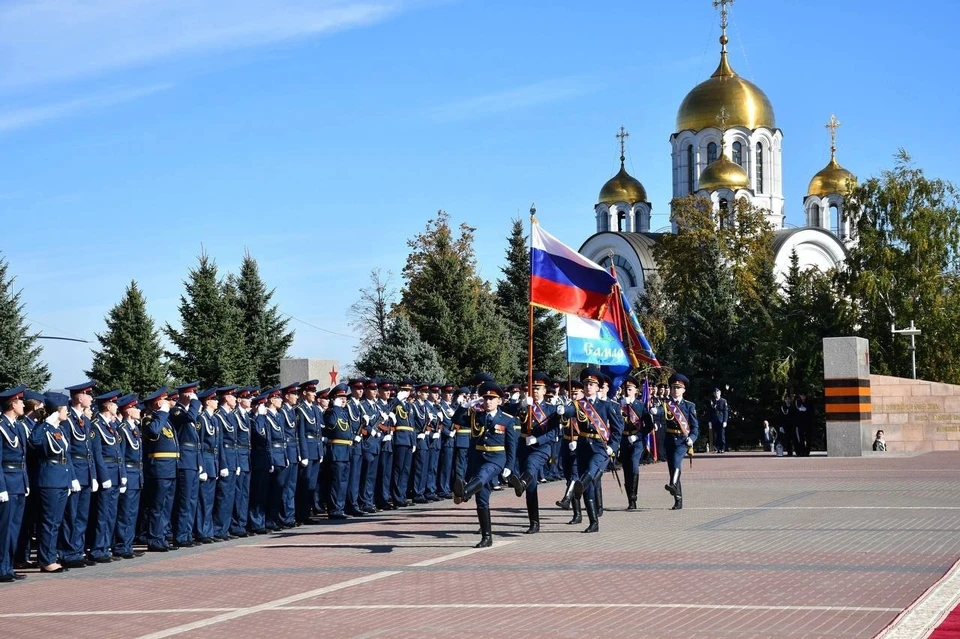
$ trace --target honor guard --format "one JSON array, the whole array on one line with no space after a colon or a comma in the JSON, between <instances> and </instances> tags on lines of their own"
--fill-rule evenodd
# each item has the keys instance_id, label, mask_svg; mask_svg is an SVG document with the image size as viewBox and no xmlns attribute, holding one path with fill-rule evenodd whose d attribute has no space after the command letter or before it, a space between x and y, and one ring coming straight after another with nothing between
<instances>
[{"instance_id":1,"label":"honor guard","mask_svg":"<svg viewBox=\"0 0 960 639\"><path fill-rule=\"evenodd\" d=\"M296 524L296 492L300 455L296 416L296 406L299 400L299 382L294 382L282 388L283 402L279 410L279 418L284 434L288 464L283 473L283 486L281 507L279 524L286 528L293 528Z\"/></svg>"},{"instance_id":2,"label":"honor guard","mask_svg":"<svg viewBox=\"0 0 960 639\"><path fill-rule=\"evenodd\" d=\"M430 421L429 433L426 439L428 451L424 497L428 502L434 502L442 500L437 493L437 485L443 423L443 418L439 404L440 383L430 383L428 391L426 405Z\"/></svg>"},{"instance_id":3,"label":"honor guard","mask_svg":"<svg viewBox=\"0 0 960 639\"><path fill-rule=\"evenodd\" d=\"M330 445L326 437L323 433L322 422L323 415L330 404L329 396L330 388L318 391L316 398L316 405L321 421L321 439L322 457L321 466L317 489L314 504L315 511L319 514L324 514L328 512L328 508L330 492Z\"/></svg>"},{"instance_id":4,"label":"honor guard","mask_svg":"<svg viewBox=\"0 0 960 639\"><path fill-rule=\"evenodd\" d=\"M410 505L407 496L408 482L410 478L413 452L416 448L418 424L410 397L414 383L410 380L404 380L398 383L396 394L389 407L390 420L394 424L393 428L394 434L393 445L394 453L391 484L391 491L394 505L398 507L405 507Z\"/></svg>"},{"instance_id":5,"label":"honor guard","mask_svg":"<svg viewBox=\"0 0 960 639\"><path fill-rule=\"evenodd\" d=\"M27 437L20 420L24 413L24 403L23 399L26 389L23 385L0 392L0 466L0 528L0 582L12 582L26 577L14 571L14 552L22 522L26 496L30 492L26 466Z\"/></svg>"},{"instance_id":6,"label":"honor guard","mask_svg":"<svg viewBox=\"0 0 960 639\"><path fill-rule=\"evenodd\" d=\"M59 573L67 570L57 560L57 539L63 520L68 495L73 491L75 480L69 454L70 436L67 431L69 427L66 422L69 398L62 393L49 393L43 397L47 416L45 420L36 424L31 431L29 443L39 458L39 469L36 488L40 498L39 521L37 531L37 561L41 572Z\"/></svg>"},{"instance_id":7,"label":"honor guard","mask_svg":"<svg viewBox=\"0 0 960 639\"><path fill-rule=\"evenodd\" d=\"M266 529L276 532L283 529L282 516L284 505L284 493L289 475L288 468L297 464L295 456L291 461L289 455L290 445L287 439L287 429L284 425L284 417L281 411L284 401L285 388L277 387L269 392L262 417L269 433L271 460L269 480L269 493L267 498L266 517Z\"/></svg>"},{"instance_id":8,"label":"honor guard","mask_svg":"<svg viewBox=\"0 0 960 639\"><path fill-rule=\"evenodd\" d=\"M623 382L623 394L620 401L624 425L623 438L620 450L620 462L623 469L628 501L627 511L637 510L637 503L639 483L639 468L647 437L653 430L654 426L652 418L646 404L642 402L638 396L640 383L637 379L630 377Z\"/></svg>"},{"instance_id":9,"label":"honor guard","mask_svg":"<svg viewBox=\"0 0 960 639\"><path fill-rule=\"evenodd\" d=\"M84 557L86 533L90 511L91 495L99 489L93 455L93 447L89 436L91 425L84 412L91 407L94 383L89 381L65 388L70 394L70 406L68 410L66 428L70 435L69 450L75 478L79 488L68 497L59 543L59 552L64 565L68 568L81 568L95 563Z\"/></svg>"},{"instance_id":10,"label":"honor guard","mask_svg":"<svg viewBox=\"0 0 960 639\"><path fill-rule=\"evenodd\" d=\"M392 510L397 509L391 498L391 487L393 460L393 424L396 416L391 416L390 409L393 398L394 384L387 380L379 384L378 408L382 414L382 419L378 427L381 432L380 454L378 460L376 495L376 506L382 510Z\"/></svg>"},{"instance_id":11,"label":"honor guard","mask_svg":"<svg viewBox=\"0 0 960 639\"><path fill-rule=\"evenodd\" d=\"M360 400L361 415L361 440L360 445L362 453L361 464L359 500L358 507L365 513L377 513L375 494L379 457L381 453L381 444L382 432L380 426L385 418L378 403L379 386L376 380L365 380L363 399Z\"/></svg>"},{"instance_id":12,"label":"honor guard","mask_svg":"<svg viewBox=\"0 0 960 639\"><path fill-rule=\"evenodd\" d=\"M247 527L250 503L251 449L251 438L250 433L254 418L252 411L252 398L259 393L255 387L244 387L237 392L238 407L235 413L237 425L237 436L236 441L239 472L235 484L235 499L231 518L230 535L238 537L248 537Z\"/></svg>"},{"instance_id":13,"label":"honor guard","mask_svg":"<svg viewBox=\"0 0 960 639\"><path fill-rule=\"evenodd\" d=\"M213 516L213 538L222 541L235 537L231 534L233 512L236 499L236 488L240 473L239 448L239 423L237 403L238 386L234 385L217 388L218 407L214 414L214 419L220 438L218 465L218 475Z\"/></svg>"},{"instance_id":14,"label":"honor guard","mask_svg":"<svg viewBox=\"0 0 960 639\"><path fill-rule=\"evenodd\" d=\"M99 411L92 421L91 436L99 488L92 511L95 515L91 538L91 558L97 563L108 563L113 561L112 550L119 498L119 489L125 487L128 480L123 462L122 439L116 427L119 425L117 399L122 395L119 389L95 397Z\"/></svg>"},{"instance_id":15,"label":"honor guard","mask_svg":"<svg viewBox=\"0 0 960 639\"><path fill-rule=\"evenodd\" d=\"M218 408L217 386L198 392L197 397L201 401L202 409L198 415L197 423L199 427L200 443L200 463L202 470L199 476L200 481L196 515L194 526L194 537L199 543L206 544L214 543L214 531L213 514L217 480L219 476L220 434L220 424L215 415Z\"/></svg>"},{"instance_id":16,"label":"honor guard","mask_svg":"<svg viewBox=\"0 0 960 639\"><path fill-rule=\"evenodd\" d=\"M275 474L274 462L278 460L285 464L285 448L282 438L282 430L276 420L276 408L280 402L280 392L278 388L265 390L252 401L252 418L250 428L251 450L251 468L250 499L247 529L252 534L263 534L267 532L267 515L271 502L271 491ZM268 403L272 404L271 409L266 408ZM272 441L274 436L278 438L276 442Z\"/></svg>"},{"instance_id":17,"label":"honor guard","mask_svg":"<svg viewBox=\"0 0 960 639\"><path fill-rule=\"evenodd\" d=\"M301 400L296 409L296 415L300 455L298 473L296 504L296 521L301 524L311 524L316 522L311 518L318 481L322 456L322 414L315 402L319 380L310 380L302 383L299 388Z\"/></svg>"},{"instance_id":18,"label":"honor guard","mask_svg":"<svg viewBox=\"0 0 960 639\"><path fill-rule=\"evenodd\" d=\"M574 402L582 400L583 396L583 384L578 380L570 379L563 386L567 395L567 402L564 414L560 416L560 450L559 459L566 485L564 497L556 502L556 506L566 509L572 508L573 516L567 525L574 525L582 523L581 498L575 494L576 483L580 475L577 460L577 444L579 437L577 420L573 418L575 411L573 410Z\"/></svg>"},{"instance_id":19,"label":"honor guard","mask_svg":"<svg viewBox=\"0 0 960 639\"><path fill-rule=\"evenodd\" d=\"M475 546L479 548L492 546L492 531L489 499L493 485L501 474L509 479L516 452L517 438L516 419L500 410L505 392L494 382L484 382L478 390L480 398L471 402L459 418L471 429L471 459L469 464L470 474L466 483L460 478L456 479L453 486L454 501L459 504L476 495L477 511L482 540Z\"/></svg>"},{"instance_id":20,"label":"honor guard","mask_svg":"<svg viewBox=\"0 0 960 639\"><path fill-rule=\"evenodd\" d=\"M143 484L142 443L140 431L141 410L137 394L128 394L118 398L116 404L120 419L116 427L122 450L122 463L126 479L122 484L118 492L117 519L113 539L112 553L114 558L129 559L142 556L142 552L133 549Z\"/></svg>"},{"instance_id":21,"label":"honor guard","mask_svg":"<svg viewBox=\"0 0 960 639\"><path fill-rule=\"evenodd\" d=\"M470 400L471 390L465 386L457 390L456 409L452 418L452 424L454 431L454 457L453 480L457 478L464 480L466 476L469 450L470 446L470 427L459 418L466 409L466 405Z\"/></svg>"},{"instance_id":22,"label":"honor guard","mask_svg":"<svg viewBox=\"0 0 960 639\"><path fill-rule=\"evenodd\" d=\"M455 410L453 395L455 387L452 383L447 382L440 387L440 398L437 404L441 420L440 435L440 452L438 464L436 493L439 499L452 499L452 488L451 484L453 473L453 465L455 453L454 445L455 441L456 428L452 421Z\"/></svg>"},{"instance_id":23,"label":"honor guard","mask_svg":"<svg viewBox=\"0 0 960 639\"><path fill-rule=\"evenodd\" d=\"M332 520L342 520L347 518L345 510L351 465L352 449L355 443L355 436L350 424L350 419L347 407L349 389L346 384L339 384L330 390L331 404L324 413L324 432L330 444L329 456L331 477L329 510L328 518Z\"/></svg>"},{"instance_id":24,"label":"honor guard","mask_svg":"<svg viewBox=\"0 0 960 639\"><path fill-rule=\"evenodd\" d=\"M508 479L518 498L526 491L526 505L530 525L525 534L537 534L540 529L538 490L539 479L543 476L551 455L551 445L559 428L559 417L563 414L564 408L551 405L545 399L549 376L542 372L536 372L533 376L533 393L524 398L519 416L521 431L518 455L521 474L511 474Z\"/></svg>"},{"instance_id":25,"label":"honor guard","mask_svg":"<svg viewBox=\"0 0 960 639\"><path fill-rule=\"evenodd\" d=\"M350 467L345 504L345 513L352 516L365 516L360 504L361 479L363 459L362 435L363 425L363 412L360 404L364 391L365 379L353 379L348 381L348 396L346 404L350 429L353 434L354 444L350 450Z\"/></svg>"},{"instance_id":26,"label":"honor guard","mask_svg":"<svg viewBox=\"0 0 960 639\"><path fill-rule=\"evenodd\" d=\"M175 429L169 422L170 403L167 398L167 389L163 387L143 399L147 413L140 423L143 439L144 478L145 506L145 536L148 551L157 552L166 552L172 548L166 541L167 531L171 523L178 471L179 445Z\"/></svg>"},{"instance_id":27,"label":"honor guard","mask_svg":"<svg viewBox=\"0 0 960 639\"><path fill-rule=\"evenodd\" d=\"M28 484L32 490L25 497L24 513L18 536L15 541L14 562L15 569L38 568L38 563L29 561L31 553L35 548L33 539L39 539L40 502L41 498L38 488L39 455L30 443L31 433L46 416L44 408L45 398L40 393L27 389L24 393L24 412L21 421L26 438L26 460Z\"/></svg>"},{"instance_id":28,"label":"honor guard","mask_svg":"<svg viewBox=\"0 0 960 639\"><path fill-rule=\"evenodd\" d=\"M419 504L429 503L425 497L430 453L428 445L428 439L431 434L434 423L434 416L427 403L427 397L429 393L429 384L421 383L416 385L416 396L412 404L417 425L416 440L413 452L413 502Z\"/></svg>"},{"instance_id":29,"label":"honor guard","mask_svg":"<svg viewBox=\"0 0 960 639\"><path fill-rule=\"evenodd\" d=\"M665 445L670 482L664 488L674 496L675 502L672 510L682 509L682 489L680 479L683 459L692 448L699 434L699 428L695 404L682 398L690 381L686 376L676 373L669 378L670 397L664 402Z\"/></svg>"},{"instance_id":30,"label":"honor guard","mask_svg":"<svg viewBox=\"0 0 960 639\"><path fill-rule=\"evenodd\" d=\"M176 495L173 512L172 530L175 544L179 547L190 547L194 545L193 533L199 497L201 475L206 479L200 452L200 429L199 416L201 409L201 404L196 393L200 382L191 382L178 387L179 398L177 403L171 408L169 420L175 431L180 448L177 470Z\"/></svg>"}]
</instances>

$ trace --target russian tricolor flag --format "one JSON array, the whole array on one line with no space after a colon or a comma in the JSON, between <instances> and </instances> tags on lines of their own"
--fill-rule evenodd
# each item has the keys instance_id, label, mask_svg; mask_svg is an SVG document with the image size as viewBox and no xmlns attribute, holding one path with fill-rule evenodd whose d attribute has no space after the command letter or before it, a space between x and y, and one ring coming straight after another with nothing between
<instances>
[{"instance_id":1,"label":"russian tricolor flag","mask_svg":"<svg viewBox=\"0 0 960 639\"><path fill-rule=\"evenodd\" d=\"M530 299L532 304L567 314L593 319L601 318L616 281L604 268L589 260L565 245L542 229L535 221L532 226L531 272Z\"/></svg>"}]
</instances>

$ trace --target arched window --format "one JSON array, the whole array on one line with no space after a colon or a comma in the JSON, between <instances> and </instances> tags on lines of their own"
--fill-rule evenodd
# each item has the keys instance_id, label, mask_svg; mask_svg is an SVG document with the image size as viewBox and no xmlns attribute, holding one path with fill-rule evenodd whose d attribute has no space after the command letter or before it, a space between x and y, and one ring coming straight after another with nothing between
<instances>
[{"instance_id":1,"label":"arched window","mask_svg":"<svg viewBox=\"0 0 960 639\"><path fill-rule=\"evenodd\" d=\"M763 164L764 160L763 153L763 147L761 143L757 143L756 148L756 190L758 194L764 193L764 187Z\"/></svg>"},{"instance_id":2,"label":"arched window","mask_svg":"<svg viewBox=\"0 0 960 639\"><path fill-rule=\"evenodd\" d=\"M719 225L720 229L725 229L729 214L729 206L727 198L721 198L719 201Z\"/></svg>"},{"instance_id":3,"label":"arched window","mask_svg":"<svg viewBox=\"0 0 960 639\"><path fill-rule=\"evenodd\" d=\"M817 227L821 227L821 210L819 204L815 204L811 207L810 216L808 223L809 226Z\"/></svg>"},{"instance_id":4,"label":"arched window","mask_svg":"<svg viewBox=\"0 0 960 639\"><path fill-rule=\"evenodd\" d=\"M604 211L599 214L598 227L598 232L605 232L610 230L609 225L609 213L606 211Z\"/></svg>"},{"instance_id":5,"label":"arched window","mask_svg":"<svg viewBox=\"0 0 960 639\"><path fill-rule=\"evenodd\" d=\"M707 147L707 163L708 165L713 162L717 159L717 152L718 148L716 143L710 142Z\"/></svg>"},{"instance_id":6,"label":"arched window","mask_svg":"<svg viewBox=\"0 0 960 639\"><path fill-rule=\"evenodd\" d=\"M687 175L688 193L694 193L694 148L691 143L687 148Z\"/></svg>"},{"instance_id":7,"label":"arched window","mask_svg":"<svg viewBox=\"0 0 960 639\"><path fill-rule=\"evenodd\" d=\"M839 208L836 204L830 204L830 217L831 231L843 240L844 238L844 231Z\"/></svg>"},{"instance_id":8,"label":"arched window","mask_svg":"<svg viewBox=\"0 0 960 639\"><path fill-rule=\"evenodd\" d=\"M737 164L742 166L743 162L742 153L742 142L737 141L732 144L732 156L733 162Z\"/></svg>"},{"instance_id":9,"label":"arched window","mask_svg":"<svg viewBox=\"0 0 960 639\"><path fill-rule=\"evenodd\" d=\"M623 228L626 215L625 211L617 211L617 232L622 232L626 229Z\"/></svg>"}]
</instances>

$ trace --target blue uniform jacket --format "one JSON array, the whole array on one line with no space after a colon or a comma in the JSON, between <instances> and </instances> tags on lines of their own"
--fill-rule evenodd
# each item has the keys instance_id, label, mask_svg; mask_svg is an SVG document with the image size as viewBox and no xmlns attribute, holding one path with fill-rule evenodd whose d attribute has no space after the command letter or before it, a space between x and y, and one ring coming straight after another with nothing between
<instances>
[{"instance_id":1,"label":"blue uniform jacket","mask_svg":"<svg viewBox=\"0 0 960 639\"><path fill-rule=\"evenodd\" d=\"M221 440L218 464L220 469L228 469L231 474L235 474L236 469L240 467L238 442L240 421L237 410L229 411L222 407L215 412L215 416L220 434Z\"/></svg>"},{"instance_id":2,"label":"blue uniform jacket","mask_svg":"<svg viewBox=\"0 0 960 639\"><path fill-rule=\"evenodd\" d=\"M0 463L2 467L0 474L0 492L7 492L11 495L20 495L25 493L29 484L26 467L26 454L27 438L25 430L20 422L11 422L5 415L0 415Z\"/></svg>"},{"instance_id":3,"label":"blue uniform jacket","mask_svg":"<svg viewBox=\"0 0 960 639\"><path fill-rule=\"evenodd\" d=\"M74 472L74 476L79 482L82 487L91 486L91 479L96 478L94 465L93 450L89 437L90 421L83 415L78 413L71 407L67 412L67 418L65 424L61 424L63 430L70 435L70 445L69 450Z\"/></svg>"},{"instance_id":4,"label":"blue uniform jacket","mask_svg":"<svg viewBox=\"0 0 960 639\"><path fill-rule=\"evenodd\" d=\"M289 462L287 455L287 448L285 438L285 431L281 423L283 418L278 411L274 412L267 408L266 414L257 416L258 425L256 429L260 430L262 424L269 444L270 456L270 464L275 468L283 468L287 466Z\"/></svg>"},{"instance_id":5,"label":"blue uniform jacket","mask_svg":"<svg viewBox=\"0 0 960 639\"><path fill-rule=\"evenodd\" d=\"M296 419L301 457L313 461L319 461L322 456L322 417L317 406L307 402L301 402L296 408Z\"/></svg>"},{"instance_id":6,"label":"blue uniform jacket","mask_svg":"<svg viewBox=\"0 0 960 639\"><path fill-rule=\"evenodd\" d=\"M454 440L456 428L451 420L455 412L452 406L444 400L440 400L438 404L440 419L441 447L446 448L452 448L454 445Z\"/></svg>"},{"instance_id":7,"label":"blue uniform jacket","mask_svg":"<svg viewBox=\"0 0 960 639\"><path fill-rule=\"evenodd\" d=\"M331 460L335 462L350 462L354 435L350 426L349 415L347 409L338 407L331 404L324 413L324 431L330 447Z\"/></svg>"},{"instance_id":8,"label":"blue uniform jacket","mask_svg":"<svg viewBox=\"0 0 960 639\"><path fill-rule=\"evenodd\" d=\"M549 446L556 438L560 423L559 417L556 406L544 401L537 404L538 409L524 406L518 418L521 425L521 437L525 438L531 435L535 436L537 440L535 446ZM533 412L533 419L528 420L527 414Z\"/></svg>"},{"instance_id":9,"label":"blue uniform jacket","mask_svg":"<svg viewBox=\"0 0 960 639\"><path fill-rule=\"evenodd\" d=\"M469 449L471 435L469 425L463 421L464 417L469 409L465 405L461 405L456 410L451 420L452 424L455 429L455 448L462 449Z\"/></svg>"},{"instance_id":10,"label":"blue uniform jacket","mask_svg":"<svg viewBox=\"0 0 960 639\"><path fill-rule=\"evenodd\" d=\"M143 489L142 441L139 425L135 422L128 420L122 420L117 428L122 444L124 468L128 480L126 485L129 490Z\"/></svg>"},{"instance_id":11,"label":"blue uniform jacket","mask_svg":"<svg viewBox=\"0 0 960 639\"><path fill-rule=\"evenodd\" d=\"M576 404L572 407L581 436L586 436L590 439L593 446L598 446L603 450L608 444L614 452L618 451L623 429L623 422L621 410L619 404L609 401L596 399L593 405L597 413L605 422L608 432L609 440L605 443L600 439L588 436L598 434L580 404ZM591 401L584 398L583 402Z\"/></svg>"},{"instance_id":12,"label":"blue uniform jacket","mask_svg":"<svg viewBox=\"0 0 960 639\"><path fill-rule=\"evenodd\" d=\"M214 413L209 413L204 409L198 416L200 443L200 456L202 469L211 479L219 474L220 441L221 436L219 422Z\"/></svg>"},{"instance_id":13,"label":"blue uniform jacket","mask_svg":"<svg viewBox=\"0 0 960 639\"><path fill-rule=\"evenodd\" d=\"M59 424L54 425L44 420L33 427L30 434L29 445L39 460L39 470L37 478L37 487L42 488L68 488L74 478L73 467L69 455L69 436L64 432Z\"/></svg>"},{"instance_id":14,"label":"blue uniform jacket","mask_svg":"<svg viewBox=\"0 0 960 639\"><path fill-rule=\"evenodd\" d=\"M93 419L90 434L94 450L94 457L98 482L111 481L113 487L119 487L121 478L126 476L123 460L122 442L120 438L120 434L114 427L115 422L108 422L101 413Z\"/></svg>"},{"instance_id":15,"label":"blue uniform jacket","mask_svg":"<svg viewBox=\"0 0 960 639\"><path fill-rule=\"evenodd\" d=\"M158 411L153 412L142 419L140 425L143 436L143 443L144 473L146 477L158 479L175 479L177 475L179 452L179 443L174 428L169 422L169 411Z\"/></svg>"},{"instance_id":16,"label":"blue uniform jacket","mask_svg":"<svg viewBox=\"0 0 960 639\"><path fill-rule=\"evenodd\" d=\"M188 407L178 404L171 409L169 415L169 421L175 430L180 448L180 456L178 460L178 468L198 471L201 465L200 460L200 442L198 417L201 407L199 400L191 399Z\"/></svg>"},{"instance_id":17,"label":"blue uniform jacket","mask_svg":"<svg viewBox=\"0 0 960 639\"><path fill-rule=\"evenodd\" d=\"M238 464L242 472L249 472L251 469L251 450L252 446L251 435L251 428L254 424L253 416L247 411L239 408L235 413L238 425L237 438L237 450Z\"/></svg>"},{"instance_id":18,"label":"blue uniform jacket","mask_svg":"<svg viewBox=\"0 0 960 639\"><path fill-rule=\"evenodd\" d=\"M462 423L471 430L471 446L482 458L484 462L492 463L503 468L513 468L516 455L519 428L516 418L498 409L494 414L472 410L466 410L461 416Z\"/></svg>"},{"instance_id":19,"label":"blue uniform jacket","mask_svg":"<svg viewBox=\"0 0 960 639\"><path fill-rule=\"evenodd\" d=\"M250 455L250 470L257 472L268 472L273 465L272 458L272 429L275 422L267 419L267 415L251 415L247 415L250 420L249 436L251 444ZM281 441L280 446L283 453L283 445Z\"/></svg>"},{"instance_id":20,"label":"blue uniform jacket","mask_svg":"<svg viewBox=\"0 0 960 639\"><path fill-rule=\"evenodd\" d=\"M389 407L389 412L395 416L395 421L393 442L394 446L400 446L411 447L416 444L416 433L419 427L417 419L410 401L401 401L397 398L393 398Z\"/></svg>"},{"instance_id":21,"label":"blue uniform jacket","mask_svg":"<svg viewBox=\"0 0 960 639\"><path fill-rule=\"evenodd\" d=\"M386 436L392 433L392 429L389 420L381 420L377 427L380 431L382 438L380 446L382 452L393 452L394 437L390 437L387 441ZM378 399L376 404L377 410L386 414L390 412L390 404L392 403L382 399Z\"/></svg>"},{"instance_id":22,"label":"blue uniform jacket","mask_svg":"<svg viewBox=\"0 0 960 639\"><path fill-rule=\"evenodd\" d=\"M381 440L382 432L380 427L382 423L382 418L379 405L373 400L364 398L360 402L360 406L366 418L366 422L361 429L363 453L371 457L379 454L381 446Z\"/></svg>"},{"instance_id":23,"label":"blue uniform jacket","mask_svg":"<svg viewBox=\"0 0 960 639\"><path fill-rule=\"evenodd\" d=\"M296 464L301 460L297 419L294 406L283 403L279 409L277 418L283 430L284 439L286 446L287 459L289 464Z\"/></svg>"},{"instance_id":24,"label":"blue uniform jacket","mask_svg":"<svg viewBox=\"0 0 960 639\"><path fill-rule=\"evenodd\" d=\"M685 445L685 438L672 412L667 405L669 400L663 401L664 415L664 426L666 429L666 439L668 442L672 441L676 446ZM699 426L695 404L687 400L681 400L678 407L685 417L688 425L690 438L694 443L699 435Z\"/></svg>"},{"instance_id":25,"label":"blue uniform jacket","mask_svg":"<svg viewBox=\"0 0 960 639\"><path fill-rule=\"evenodd\" d=\"M653 421L646 405L637 399L630 402L626 403L621 406L621 411L624 417L623 435L631 435L644 436L653 430Z\"/></svg>"}]
</instances>

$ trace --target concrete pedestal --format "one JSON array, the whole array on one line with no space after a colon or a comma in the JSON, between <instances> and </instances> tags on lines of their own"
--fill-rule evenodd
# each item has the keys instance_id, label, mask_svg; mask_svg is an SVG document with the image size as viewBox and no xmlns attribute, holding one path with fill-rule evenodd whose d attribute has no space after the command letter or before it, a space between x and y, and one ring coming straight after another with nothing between
<instances>
[{"instance_id":1,"label":"concrete pedestal","mask_svg":"<svg viewBox=\"0 0 960 639\"><path fill-rule=\"evenodd\" d=\"M823 338L824 368L824 384L827 450L829 456L849 457L862 455L863 450L869 450L872 441L871 425L871 399L869 361L869 343L866 339L855 337Z\"/></svg>"}]
</instances>

